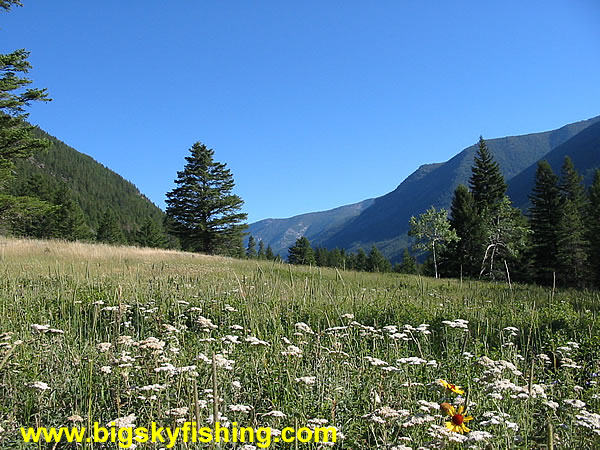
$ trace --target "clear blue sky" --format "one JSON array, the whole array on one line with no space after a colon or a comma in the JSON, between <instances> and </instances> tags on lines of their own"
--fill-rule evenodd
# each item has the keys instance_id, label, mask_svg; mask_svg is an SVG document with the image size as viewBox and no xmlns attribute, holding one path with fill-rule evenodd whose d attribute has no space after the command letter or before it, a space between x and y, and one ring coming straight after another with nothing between
<instances>
[{"instance_id":1,"label":"clear blue sky","mask_svg":"<svg viewBox=\"0 0 600 450\"><path fill-rule=\"evenodd\" d=\"M250 221L327 209L388 193L421 164L445 161L483 135L488 138L542 131L600 114L600 3L595 0L406 2L402 1L199 1L112 0L97 2L74 0L39 1L23 0L25 6L0 15L0 53L23 47L30 51L35 87L47 87L54 102L32 107L30 121L126 177L161 208L192 144L199 140L215 150L215 159L228 164L236 179L236 193L244 199Z\"/></svg>"}]
</instances>

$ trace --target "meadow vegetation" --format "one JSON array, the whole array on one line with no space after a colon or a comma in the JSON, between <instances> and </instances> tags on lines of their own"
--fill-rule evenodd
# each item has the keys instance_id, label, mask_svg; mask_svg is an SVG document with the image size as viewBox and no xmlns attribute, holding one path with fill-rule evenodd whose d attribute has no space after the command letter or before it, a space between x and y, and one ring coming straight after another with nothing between
<instances>
[{"instance_id":1,"label":"meadow vegetation","mask_svg":"<svg viewBox=\"0 0 600 450\"><path fill-rule=\"evenodd\" d=\"M0 239L0 448L38 448L21 440L20 426L85 426L117 420L143 427L154 420L167 426L199 416L202 423L210 423L214 409L212 369L216 368L220 421L270 427L332 425L338 428L338 448L599 448L600 440L599 293L516 284L439 280L409 275L366 273L290 265L277 262L212 257L172 251L46 241ZM471 432L465 432L456 415L461 407L473 420L464 423ZM306 448L322 448L325 444L297 444ZM457 386L454 391L442 385L440 379ZM145 443L137 448L161 448Z\"/></svg>"}]
</instances>

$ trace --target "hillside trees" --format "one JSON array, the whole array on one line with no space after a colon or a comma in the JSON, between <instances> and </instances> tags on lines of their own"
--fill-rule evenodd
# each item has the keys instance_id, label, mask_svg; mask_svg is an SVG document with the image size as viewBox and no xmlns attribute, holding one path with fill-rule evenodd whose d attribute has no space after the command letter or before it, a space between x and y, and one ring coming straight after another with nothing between
<instances>
[{"instance_id":1,"label":"hillside trees","mask_svg":"<svg viewBox=\"0 0 600 450\"><path fill-rule=\"evenodd\" d=\"M232 247L239 247L239 241L247 226L244 222L247 218L247 214L240 212L243 202L240 197L232 193L235 184L232 174L225 164L213 160L214 151L197 141L190 149L190 156L186 157L186 164L183 171L177 173L176 188L167 193L166 211L169 221L170 231L180 239L183 249L211 254L231 252Z\"/></svg>"}]
</instances>

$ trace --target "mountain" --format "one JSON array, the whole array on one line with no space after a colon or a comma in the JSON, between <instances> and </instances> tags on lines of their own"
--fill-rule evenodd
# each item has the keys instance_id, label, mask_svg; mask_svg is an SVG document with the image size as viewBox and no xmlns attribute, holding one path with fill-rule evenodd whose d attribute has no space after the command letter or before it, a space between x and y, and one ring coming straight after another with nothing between
<instances>
[{"instance_id":1,"label":"mountain","mask_svg":"<svg viewBox=\"0 0 600 450\"><path fill-rule=\"evenodd\" d=\"M358 214L335 225L325 225L321 231L308 237L313 244L330 248L340 247L352 251L362 248L368 251L372 245L376 245L382 253L393 261L400 260L403 249L409 244L407 233L410 217L421 213L431 206L449 209L454 190L460 184L468 184L474 155L478 146L475 144L463 150L446 162L422 166L409 176L393 191L381 197L374 199L370 205ZM589 127L600 122L600 116L594 118L567 125L555 130L518 136L513 136L487 140L488 148L500 165L503 175L507 181L516 177L523 171L531 167ZM271 236L269 228L264 224L254 237L260 238ZM574 162L578 168L587 167ZM282 219L289 220L289 225L296 223L291 219ZM269 239L264 239L266 245L271 243Z\"/></svg>"},{"instance_id":2,"label":"mountain","mask_svg":"<svg viewBox=\"0 0 600 450\"><path fill-rule=\"evenodd\" d=\"M574 165L578 170L580 174L584 176L584 183L588 185L592 182L594 172L596 168L600 168L600 122L591 125L567 141L557 147L543 157L549 163L556 174L560 174L561 169L565 156L569 156L572 160ZM537 162L522 171L508 182L509 186L508 193L515 205L522 209L526 210L530 204L528 196L531 192L534 185L534 179L537 168Z\"/></svg>"},{"instance_id":3,"label":"mountain","mask_svg":"<svg viewBox=\"0 0 600 450\"><path fill-rule=\"evenodd\" d=\"M100 219L107 209L113 209L123 230L129 234L138 230L149 217L158 224L162 223L164 213L138 190L136 186L89 156L79 152L58 139L38 128L33 131L37 137L48 139L52 144L47 151L38 153L28 159L16 161L16 178L11 188L16 193L34 174L42 177L47 184L54 186L64 183L72 193L74 199L83 210L87 223L95 231Z\"/></svg>"},{"instance_id":4,"label":"mountain","mask_svg":"<svg viewBox=\"0 0 600 450\"><path fill-rule=\"evenodd\" d=\"M293 245L298 238L304 236L311 240L317 237L324 238L358 215L373 203L373 198L361 202L336 208L331 210L304 214L284 219L267 219L251 224L248 229L249 234L271 246L274 253L279 254L286 257L288 248Z\"/></svg>"}]
</instances>

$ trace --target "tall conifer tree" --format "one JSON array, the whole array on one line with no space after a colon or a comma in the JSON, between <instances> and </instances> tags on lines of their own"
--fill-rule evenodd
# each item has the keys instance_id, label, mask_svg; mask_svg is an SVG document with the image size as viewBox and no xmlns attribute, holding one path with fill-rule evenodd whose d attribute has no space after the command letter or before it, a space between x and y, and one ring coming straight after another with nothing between
<instances>
[{"instance_id":1,"label":"tall conifer tree","mask_svg":"<svg viewBox=\"0 0 600 450\"><path fill-rule=\"evenodd\" d=\"M550 283L554 273L557 269L558 247L559 236L558 231L560 226L563 205L558 184L559 180L546 160L539 161L535 176L535 183L530 197L532 205L530 209L530 225L533 232L532 238L535 269L538 281Z\"/></svg>"},{"instance_id":2,"label":"tall conifer tree","mask_svg":"<svg viewBox=\"0 0 600 450\"><path fill-rule=\"evenodd\" d=\"M467 187L461 184L455 189L450 212L450 222L460 239L449 244L448 250L443 257L447 260L447 264L455 277L462 273L467 276L476 276L479 272L481 261L479 257L484 239L480 215L478 213L473 196Z\"/></svg>"},{"instance_id":3,"label":"tall conifer tree","mask_svg":"<svg viewBox=\"0 0 600 450\"><path fill-rule=\"evenodd\" d=\"M186 164L183 171L178 172L175 189L167 193L166 212L172 232L179 237L184 250L198 251L210 254L231 252L231 247L237 247L239 239L248 226L244 223L248 215L240 211L243 205L243 200L232 192L235 184L230 170L226 168L226 164L214 161L214 151L197 141L190 149L190 156L186 157Z\"/></svg>"},{"instance_id":4,"label":"tall conifer tree","mask_svg":"<svg viewBox=\"0 0 600 450\"><path fill-rule=\"evenodd\" d=\"M246 257L249 259L256 259L257 255L256 245L256 241L254 237L250 234L246 251Z\"/></svg>"},{"instance_id":5,"label":"tall conifer tree","mask_svg":"<svg viewBox=\"0 0 600 450\"><path fill-rule=\"evenodd\" d=\"M594 176L592 185L590 186L588 199L589 201L587 208L586 220L587 230L587 236L589 244L589 259L591 263L591 267L596 286L600 286L600 169L596 169Z\"/></svg>"},{"instance_id":6,"label":"tall conifer tree","mask_svg":"<svg viewBox=\"0 0 600 450\"><path fill-rule=\"evenodd\" d=\"M475 203L479 211L487 207L492 210L503 200L507 187L503 176L500 171L499 164L493 158L484 139L480 136L478 144L478 150L474 158L474 164L469 182Z\"/></svg>"},{"instance_id":7,"label":"tall conifer tree","mask_svg":"<svg viewBox=\"0 0 600 450\"><path fill-rule=\"evenodd\" d=\"M578 286L582 286L587 275L588 265L586 230L584 219L587 203L585 188L582 182L583 178L577 172L570 158L566 155L561 171L560 188L563 200L557 234L558 243L557 262L558 270L568 283Z\"/></svg>"},{"instance_id":8,"label":"tall conifer tree","mask_svg":"<svg viewBox=\"0 0 600 450\"><path fill-rule=\"evenodd\" d=\"M263 241L262 238L259 242L258 246L258 250L257 255L258 259L262 260L266 259L266 257L265 246Z\"/></svg>"},{"instance_id":9,"label":"tall conifer tree","mask_svg":"<svg viewBox=\"0 0 600 450\"><path fill-rule=\"evenodd\" d=\"M305 265L312 265L316 264L315 256L313 248L311 246L310 242L307 237L302 236L296 240L295 245L288 249L288 261L290 264Z\"/></svg>"},{"instance_id":10,"label":"tall conifer tree","mask_svg":"<svg viewBox=\"0 0 600 450\"><path fill-rule=\"evenodd\" d=\"M100 221L96 237L97 241L110 244L123 244L126 240L124 235L121 229L117 218L115 214L111 209L107 209Z\"/></svg>"}]
</instances>

